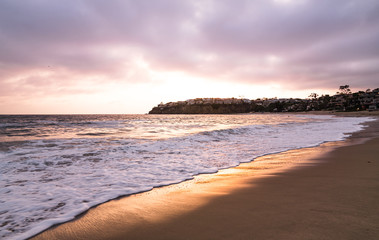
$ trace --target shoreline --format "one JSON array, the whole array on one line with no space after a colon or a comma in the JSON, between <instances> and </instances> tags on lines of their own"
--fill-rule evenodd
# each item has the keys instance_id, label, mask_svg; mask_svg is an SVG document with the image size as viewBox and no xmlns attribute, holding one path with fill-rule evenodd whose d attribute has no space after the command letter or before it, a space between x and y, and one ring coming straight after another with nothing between
<instances>
[{"instance_id":1,"label":"shoreline","mask_svg":"<svg viewBox=\"0 0 379 240\"><path fill-rule=\"evenodd\" d=\"M237 167L222 170L215 174L203 174L195 177L195 179L176 184L154 189L150 191L115 199L92 208L71 221L57 225L31 238L32 239L78 239L82 238L101 239L121 239L128 236L132 239L176 239L181 235L180 239L192 239L197 237L185 234L173 235L172 227L166 227L171 223L175 223L189 215L199 212L203 208L207 209L220 199L228 197L233 198L237 192L258 187L267 180L279 178L284 175L320 165L320 160L325 155L324 151L331 151L351 145L352 146L361 140L368 138L378 137L378 131L373 135L366 129L341 142L330 142L317 147L298 149L260 157L249 163L244 163ZM160 227L170 231L171 235L165 235L161 232ZM267 168L269 164L276 167L268 170L263 170L258 168ZM379 125L377 120L367 125ZM151 235L147 235L146 229L152 229ZM283 163L287 165L278 167L278 163ZM254 171L259 171L258 175L254 175ZM282 160L287 157L287 161Z\"/></svg>"},{"instance_id":2,"label":"shoreline","mask_svg":"<svg viewBox=\"0 0 379 240\"><path fill-rule=\"evenodd\" d=\"M204 173L194 176L194 179L186 180L178 183L156 187L150 190L117 197L108 201L92 207L84 212L77 215L74 219L64 222L56 224L41 232L27 239L40 239L40 236L45 234L45 232L55 231L67 224L75 226L77 221L83 221L82 217L87 218L87 214L91 215L100 213L104 214L103 206L117 209L120 200L122 205L137 204L144 201L143 206L139 206L138 209L150 207L153 202L156 203L170 195L189 191L194 194L209 195L204 197L211 198L203 201L211 200L214 196L224 195L218 191L211 188L219 187L224 184L229 185L227 195L235 189L241 188L245 183L246 179L236 179L238 178L245 178L247 174L252 171L256 171L257 175L247 177L255 179L269 177L274 174L295 168L300 167L299 164L313 164L310 159L304 160L298 159L310 154L319 155L322 148L328 151L331 149L344 144L344 141L337 141L335 142L326 142L314 147L307 147L298 149L288 150L283 152L267 154L256 158L250 162L246 163L240 163L238 166L219 170L217 173ZM283 162L283 159L294 157L297 156L295 160ZM151 201L147 200L152 196L160 199ZM230 183L231 180L235 184L243 184L238 187ZM43 235L41 239L50 239L50 236L46 237ZM204 205L198 201L195 205ZM67 230L73 226L68 226ZM250 165L254 162L254 166ZM89 216L92 218L97 216ZM127 214L132 214L127 211ZM88 222L88 219L83 220ZM83 224L79 222L79 225ZM109 211L110 209L105 210Z\"/></svg>"}]
</instances>

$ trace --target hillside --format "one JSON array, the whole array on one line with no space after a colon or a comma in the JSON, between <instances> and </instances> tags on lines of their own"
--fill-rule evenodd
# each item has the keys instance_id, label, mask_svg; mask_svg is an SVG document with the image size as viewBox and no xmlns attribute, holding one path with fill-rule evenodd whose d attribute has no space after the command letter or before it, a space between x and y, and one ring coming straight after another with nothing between
<instances>
[{"instance_id":1,"label":"hillside","mask_svg":"<svg viewBox=\"0 0 379 240\"><path fill-rule=\"evenodd\" d=\"M226 114L239 113L262 112L292 112L329 110L340 111L350 111L377 110L379 107L379 88L378 88L371 91L369 90L352 93L340 93L332 96L324 95L317 97L317 94L311 94L310 98L306 99L292 98L279 99L275 98L268 99L266 98L253 100L232 98L199 98L176 102L162 103L152 109L148 114Z\"/></svg>"}]
</instances>

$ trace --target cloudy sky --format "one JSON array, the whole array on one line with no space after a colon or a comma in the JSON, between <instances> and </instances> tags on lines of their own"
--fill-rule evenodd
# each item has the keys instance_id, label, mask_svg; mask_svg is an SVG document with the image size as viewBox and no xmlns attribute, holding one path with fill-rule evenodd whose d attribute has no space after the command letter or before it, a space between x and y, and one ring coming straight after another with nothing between
<instances>
[{"instance_id":1,"label":"cloudy sky","mask_svg":"<svg viewBox=\"0 0 379 240\"><path fill-rule=\"evenodd\" d=\"M307 97L312 92L334 94L340 85L349 84L353 91L379 87L379 0L124 0L0 0L0 113L145 113L160 102L176 101L200 97L243 97L253 99L263 97Z\"/></svg>"}]
</instances>

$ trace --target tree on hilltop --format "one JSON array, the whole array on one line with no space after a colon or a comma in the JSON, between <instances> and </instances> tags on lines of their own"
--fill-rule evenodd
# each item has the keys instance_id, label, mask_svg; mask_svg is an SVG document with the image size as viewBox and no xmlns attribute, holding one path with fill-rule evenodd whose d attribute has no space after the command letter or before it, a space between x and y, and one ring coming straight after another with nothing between
<instances>
[{"instance_id":1,"label":"tree on hilltop","mask_svg":"<svg viewBox=\"0 0 379 240\"><path fill-rule=\"evenodd\" d=\"M312 99L316 100L319 95L316 93L311 93L308 97Z\"/></svg>"},{"instance_id":2,"label":"tree on hilltop","mask_svg":"<svg viewBox=\"0 0 379 240\"><path fill-rule=\"evenodd\" d=\"M339 87L340 92L337 92L337 94L342 94L342 95L346 94L350 94L351 92L350 87L349 89L349 85L344 85Z\"/></svg>"}]
</instances>

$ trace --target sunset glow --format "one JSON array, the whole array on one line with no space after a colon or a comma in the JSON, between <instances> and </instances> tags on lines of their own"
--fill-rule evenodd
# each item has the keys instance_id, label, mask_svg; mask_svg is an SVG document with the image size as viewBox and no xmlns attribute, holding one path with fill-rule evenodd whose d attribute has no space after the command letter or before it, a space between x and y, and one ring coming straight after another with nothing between
<instances>
[{"instance_id":1,"label":"sunset glow","mask_svg":"<svg viewBox=\"0 0 379 240\"><path fill-rule=\"evenodd\" d=\"M377 44L379 40L377 1L315 1L309 0L237 1L173 1L169 0L149 1L33 1L4 0L0 4L0 114L45 113L145 113L158 103L202 97L242 97L252 99L267 97L285 98L290 97L306 98L311 93L334 94L340 85L349 84L353 91L377 87L379 72L379 55Z\"/></svg>"}]
</instances>

